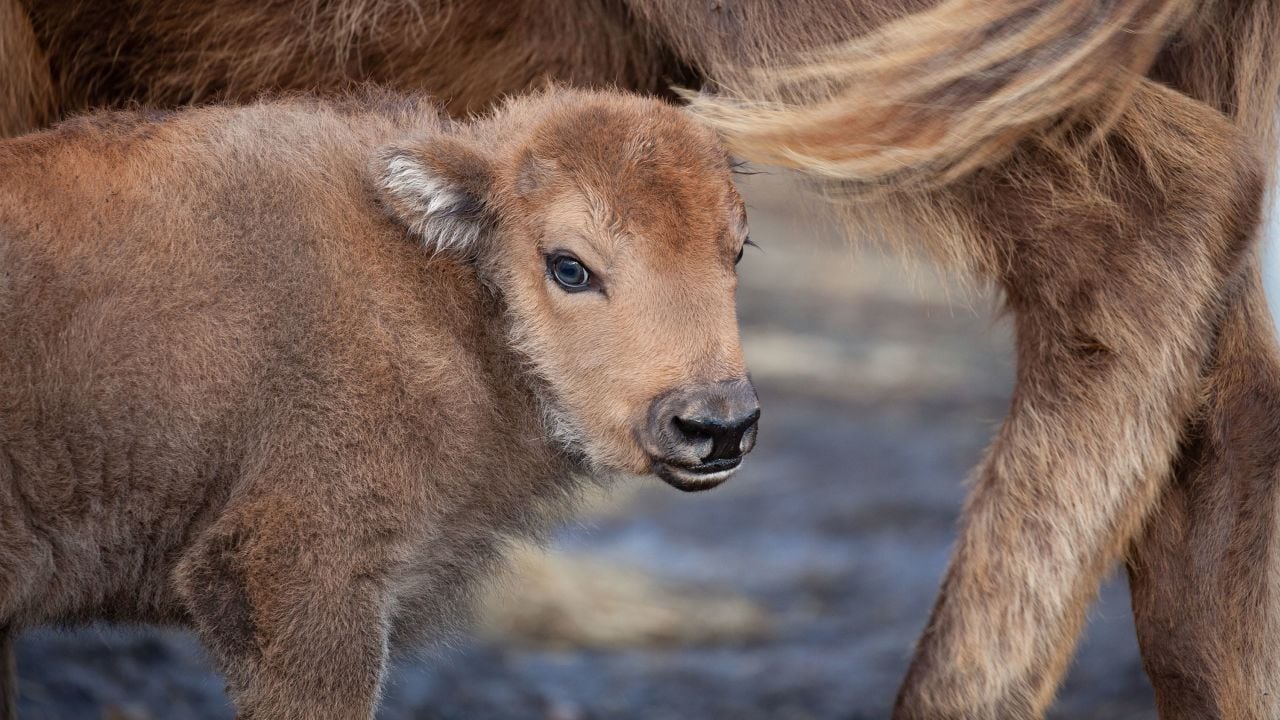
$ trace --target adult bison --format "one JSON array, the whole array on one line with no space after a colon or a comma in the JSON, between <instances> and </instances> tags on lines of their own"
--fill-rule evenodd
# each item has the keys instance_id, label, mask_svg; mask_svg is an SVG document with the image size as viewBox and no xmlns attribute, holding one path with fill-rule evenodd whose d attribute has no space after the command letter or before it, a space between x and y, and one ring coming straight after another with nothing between
<instances>
[{"instance_id":1,"label":"adult bison","mask_svg":"<svg viewBox=\"0 0 1280 720\"><path fill-rule=\"evenodd\" d=\"M870 221L909 248L924 249L1001 288L1017 331L1018 380L1008 417L977 474L954 557L897 705L898 717L1035 717L1050 703L1100 579L1118 559L1127 560L1143 657L1165 716L1274 717L1280 695L1280 612L1277 468L1280 460L1280 367L1261 295L1253 246L1274 143L1280 46L1280 7L1270 0L803 0L497 0L487 3L411 0L280 1L47 0L26 5L9 0L6 41L10 129L91 105L137 101L160 105L249 96L278 88L336 88L364 80L440 92L460 115L545 78L665 93L671 83L714 90L692 101L743 157L795 167L813 177L856 226Z\"/></svg>"},{"instance_id":2,"label":"adult bison","mask_svg":"<svg viewBox=\"0 0 1280 720\"><path fill-rule=\"evenodd\" d=\"M212 652L242 716L303 720L372 718L389 650L449 627L511 538L542 531L590 478L655 474L684 491L714 487L734 473L754 443L759 407L743 363L734 308L735 263L746 240L743 205L731 182L729 160L711 131L666 103L611 94L564 90L509 102L485 120L454 126L431 103L391 96L336 102L295 101L190 110L155 119L128 113L89 116L33 136L0 142L0 378L0 629L90 619L190 623Z\"/></svg>"}]
</instances>

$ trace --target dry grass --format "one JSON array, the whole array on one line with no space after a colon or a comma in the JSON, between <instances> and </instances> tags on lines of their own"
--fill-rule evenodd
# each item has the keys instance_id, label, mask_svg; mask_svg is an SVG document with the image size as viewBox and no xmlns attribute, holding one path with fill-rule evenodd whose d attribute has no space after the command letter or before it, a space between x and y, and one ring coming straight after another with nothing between
<instances>
[{"instance_id":1,"label":"dry grass","mask_svg":"<svg viewBox=\"0 0 1280 720\"><path fill-rule=\"evenodd\" d=\"M494 587L485 599L478 629L484 636L517 646L564 649L571 648L609 649L743 643L766 638L771 624L766 611L746 598L720 590L674 584L635 569L625 568L585 554L548 552L523 545L513 553L512 570L504 582Z\"/></svg>"}]
</instances>

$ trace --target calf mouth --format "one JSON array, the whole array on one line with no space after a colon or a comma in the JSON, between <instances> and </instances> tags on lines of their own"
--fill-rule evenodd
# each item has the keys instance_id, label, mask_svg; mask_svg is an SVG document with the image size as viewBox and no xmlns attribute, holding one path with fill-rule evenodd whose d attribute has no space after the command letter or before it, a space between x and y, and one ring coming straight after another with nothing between
<instances>
[{"instance_id":1,"label":"calf mouth","mask_svg":"<svg viewBox=\"0 0 1280 720\"><path fill-rule=\"evenodd\" d=\"M691 465L655 459L653 463L654 474L673 487L685 492L695 492L708 490L718 486L734 474L742 462L742 456L733 458L712 460L702 463Z\"/></svg>"}]
</instances>

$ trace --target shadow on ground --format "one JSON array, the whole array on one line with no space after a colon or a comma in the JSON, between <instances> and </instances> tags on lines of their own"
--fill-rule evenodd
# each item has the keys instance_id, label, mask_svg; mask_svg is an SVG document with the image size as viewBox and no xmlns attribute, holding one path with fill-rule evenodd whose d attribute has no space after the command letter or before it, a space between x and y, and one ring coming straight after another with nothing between
<instances>
[{"instance_id":1,"label":"shadow on ground","mask_svg":"<svg viewBox=\"0 0 1280 720\"><path fill-rule=\"evenodd\" d=\"M496 593L474 638L397 665L379 717L487 720L842 719L885 718L944 567L963 493L963 479L1003 414L1012 374L1006 325L991 320L991 300L948 283L928 268L914 272L868 248L848 249L779 179L759 175L745 181L754 237L763 248L742 261L740 305L746 349L764 408L759 446L737 479L711 493L686 496L656 482L623 490L559 536L551 559L526 551L502 593ZM184 632L92 629L30 632L20 641L20 708L23 720L105 718L231 718L232 712L202 652ZM1140 670L1123 581L1105 588L1053 718L1154 718L1150 689Z\"/></svg>"}]
</instances>

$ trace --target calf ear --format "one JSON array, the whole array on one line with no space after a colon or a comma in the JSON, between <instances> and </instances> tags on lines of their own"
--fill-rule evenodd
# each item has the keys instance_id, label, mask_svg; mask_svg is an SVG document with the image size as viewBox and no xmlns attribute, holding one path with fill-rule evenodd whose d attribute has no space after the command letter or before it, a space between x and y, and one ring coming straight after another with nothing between
<instances>
[{"instance_id":1,"label":"calf ear","mask_svg":"<svg viewBox=\"0 0 1280 720\"><path fill-rule=\"evenodd\" d=\"M450 137L434 138L420 147L390 147L381 149L374 158L372 170L381 200L393 216L405 225L422 243L429 252L446 251L472 255L486 230L492 227L494 216L491 209L493 171L489 161L461 140Z\"/></svg>"}]
</instances>

